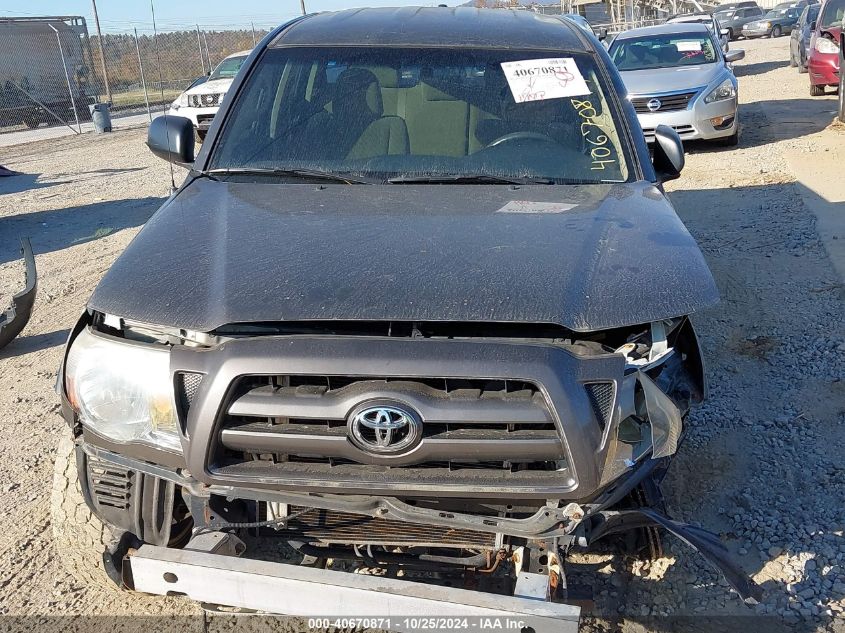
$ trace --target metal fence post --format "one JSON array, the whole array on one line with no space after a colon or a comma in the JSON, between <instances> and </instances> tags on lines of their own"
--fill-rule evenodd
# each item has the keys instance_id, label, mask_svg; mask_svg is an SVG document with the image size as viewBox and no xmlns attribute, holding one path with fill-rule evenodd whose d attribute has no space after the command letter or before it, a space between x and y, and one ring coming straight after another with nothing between
<instances>
[{"instance_id":1,"label":"metal fence post","mask_svg":"<svg viewBox=\"0 0 845 633\"><path fill-rule=\"evenodd\" d=\"M208 63L209 75L213 69L213 66L211 61L210 56L207 38L207 32L203 31L203 39L205 46L206 56Z\"/></svg>"},{"instance_id":2,"label":"metal fence post","mask_svg":"<svg viewBox=\"0 0 845 633\"><path fill-rule=\"evenodd\" d=\"M79 133L81 133L81 127L70 81L63 49L59 32L53 25L48 23L48 26L55 32L59 49L62 64L66 80L71 103Z\"/></svg>"},{"instance_id":3,"label":"metal fence post","mask_svg":"<svg viewBox=\"0 0 845 633\"><path fill-rule=\"evenodd\" d=\"M141 53L138 39L137 28L133 28L139 67L142 86L144 93L145 101L149 119L152 121L151 111L145 79Z\"/></svg>"},{"instance_id":4,"label":"metal fence post","mask_svg":"<svg viewBox=\"0 0 845 633\"><path fill-rule=\"evenodd\" d=\"M252 35L253 49L256 45L256 34L255 30L254 23L251 22Z\"/></svg>"},{"instance_id":5,"label":"metal fence post","mask_svg":"<svg viewBox=\"0 0 845 633\"><path fill-rule=\"evenodd\" d=\"M196 27L198 47L200 58L202 70L202 74L204 75L206 74L204 57L203 56L202 44L201 39L200 30L197 23Z\"/></svg>"}]
</instances>

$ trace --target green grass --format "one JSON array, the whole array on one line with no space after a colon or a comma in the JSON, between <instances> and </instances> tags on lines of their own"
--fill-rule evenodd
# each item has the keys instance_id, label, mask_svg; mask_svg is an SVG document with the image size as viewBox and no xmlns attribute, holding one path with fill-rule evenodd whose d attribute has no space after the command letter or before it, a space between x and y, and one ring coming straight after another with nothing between
<instances>
[{"instance_id":1,"label":"green grass","mask_svg":"<svg viewBox=\"0 0 845 633\"><path fill-rule=\"evenodd\" d=\"M123 108L135 106L146 106L144 91L141 89L116 93L112 93L112 101L113 107L119 108ZM148 94L150 103L171 102L177 98L182 92L176 89L167 89L163 90L164 98L162 101L162 91L149 89ZM100 97L105 99L105 96Z\"/></svg>"}]
</instances>

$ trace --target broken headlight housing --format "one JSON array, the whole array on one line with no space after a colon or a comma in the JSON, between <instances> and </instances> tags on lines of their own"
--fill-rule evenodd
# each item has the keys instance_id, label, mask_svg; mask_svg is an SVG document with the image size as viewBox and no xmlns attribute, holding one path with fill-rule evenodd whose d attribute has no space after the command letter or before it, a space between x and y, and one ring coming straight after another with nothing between
<instances>
[{"instance_id":1,"label":"broken headlight housing","mask_svg":"<svg viewBox=\"0 0 845 633\"><path fill-rule=\"evenodd\" d=\"M696 375L701 369L697 340L688 321L682 318L650 323L645 331L630 337L629 341L617 348L614 352L624 355L626 360L625 377L619 385L616 403L617 425L609 437L608 449L602 477L602 484L610 483L646 456L656 459L672 455L677 451L683 428L683 418L691 403L702 401L704 386L701 376Z\"/></svg>"},{"instance_id":2,"label":"broken headlight housing","mask_svg":"<svg viewBox=\"0 0 845 633\"><path fill-rule=\"evenodd\" d=\"M170 354L167 348L136 343L95 334L87 329L83 329L71 345L65 368L65 388L68 399L83 425L93 432L115 442L138 442L173 451L181 451L173 389L170 378L169 361Z\"/></svg>"}]
</instances>

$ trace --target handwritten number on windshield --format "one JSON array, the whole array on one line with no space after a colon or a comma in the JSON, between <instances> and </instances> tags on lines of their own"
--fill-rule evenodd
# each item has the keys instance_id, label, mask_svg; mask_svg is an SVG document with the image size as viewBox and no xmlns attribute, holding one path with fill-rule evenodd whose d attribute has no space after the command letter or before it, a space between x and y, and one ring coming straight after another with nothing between
<instances>
[{"instance_id":1,"label":"handwritten number on windshield","mask_svg":"<svg viewBox=\"0 0 845 633\"><path fill-rule=\"evenodd\" d=\"M572 104L582 119L580 126L582 136L590 146L590 155L592 159L591 170L605 170L607 165L612 165L617 161L612 157L613 152L609 137L603 131L594 119L597 115L595 108L589 100L570 99Z\"/></svg>"}]
</instances>

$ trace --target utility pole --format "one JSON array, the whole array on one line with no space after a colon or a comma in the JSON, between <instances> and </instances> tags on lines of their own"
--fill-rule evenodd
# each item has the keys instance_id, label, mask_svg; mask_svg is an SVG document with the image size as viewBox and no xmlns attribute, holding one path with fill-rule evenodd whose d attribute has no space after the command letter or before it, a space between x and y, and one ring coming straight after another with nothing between
<instances>
[{"instance_id":1,"label":"utility pole","mask_svg":"<svg viewBox=\"0 0 845 633\"><path fill-rule=\"evenodd\" d=\"M102 35L97 11L96 0L92 0L93 10L98 40L98 45L101 57L102 71L107 98L107 102L112 103L112 97L106 63L104 51Z\"/></svg>"},{"instance_id":2,"label":"utility pole","mask_svg":"<svg viewBox=\"0 0 845 633\"><path fill-rule=\"evenodd\" d=\"M301 10L301 12L303 16L307 14L306 13L305 0L300 0Z\"/></svg>"}]
</instances>

